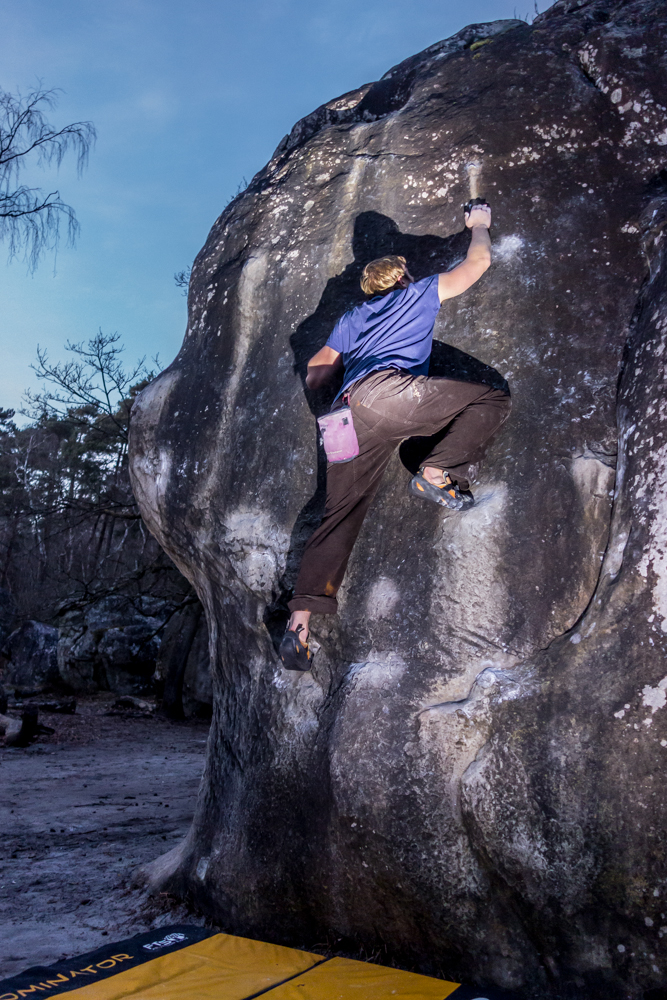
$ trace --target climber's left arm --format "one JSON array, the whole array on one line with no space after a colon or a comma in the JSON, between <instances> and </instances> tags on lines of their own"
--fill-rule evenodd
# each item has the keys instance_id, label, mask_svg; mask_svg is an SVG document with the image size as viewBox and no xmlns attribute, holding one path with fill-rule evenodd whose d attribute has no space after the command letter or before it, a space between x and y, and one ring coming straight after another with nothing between
<instances>
[{"instance_id":1,"label":"climber's left arm","mask_svg":"<svg viewBox=\"0 0 667 1000\"><path fill-rule=\"evenodd\" d=\"M465 261L450 271L439 274L438 291L440 301L459 295L473 285L489 267L491 262L491 247L489 235L489 229L491 222L491 212L489 206L474 206L466 216L466 226L472 230L471 241Z\"/></svg>"},{"instance_id":2,"label":"climber's left arm","mask_svg":"<svg viewBox=\"0 0 667 1000\"><path fill-rule=\"evenodd\" d=\"M339 374L343 365L341 353L326 345L309 360L305 386L312 390L317 390L330 381L335 375Z\"/></svg>"}]
</instances>

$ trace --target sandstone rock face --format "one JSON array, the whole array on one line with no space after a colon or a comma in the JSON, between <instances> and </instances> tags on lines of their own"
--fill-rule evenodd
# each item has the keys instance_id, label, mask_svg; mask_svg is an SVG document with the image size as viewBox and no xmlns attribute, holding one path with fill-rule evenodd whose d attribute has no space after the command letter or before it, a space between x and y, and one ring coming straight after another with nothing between
<instances>
[{"instance_id":1,"label":"sandstone rock face","mask_svg":"<svg viewBox=\"0 0 667 1000\"><path fill-rule=\"evenodd\" d=\"M267 166L217 220L193 270L188 330L177 360L138 397L132 420L132 479L145 521L200 595L209 623L215 705L205 778L191 835L159 868L170 891L188 894L232 931L293 943L378 948L414 968L522 991L525 996L636 997L667 982L667 792L663 776L667 754L667 416L665 380L667 349L667 119L665 0L561 0L531 25L514 21L472 26L391 70L384 78L325 106L295 126ZM324 470L313 418L327 403L304 392L303 370L342 312L360 301L359 274L365 262L386 252L404 253L416 278L450 267L466 250L460 215L473 183L494 203L494 265L474 289L442 306L433 371L510 381L514 412L479 470L476 509L452 519L409 498L400 455L391 463L353 554L336 618L312 619L319 650L311 676L282 672L274 651L303 544L322 513ZM410 466L417 445L410 443L401 456Z\"/></svg>"},{"instance_id":2,"label":"sandstone rock face","mask_svg":"<svg viewBox=\"0 0 667 1000\"><path fill-rule=\"evenodd\" d=\"M182 697L184 718L210 718L213 700L208 635L205 618L201 619L185 667Z\"/></svg>"},{"instance_id":3,"label":"sandstone rock face","mask_svg":"<svg viewBox=\"0 0 667 1000\"><path fill-rule=\"evenodd\" d=\"M172 616L165 627L153 679L164 714L173 719L201 717L210 718L213 698L211 681L208 630L202 607L198 600L186 605Z\"/></svg>"},{"instance_id":4,"label":"sandstone rock face","mask_svg":"<svg viewBox=\"0 0 667 1000\"><path fill-rule=\"evenodd\" d=\"M2 655L5 659L4 680L9 685L23 691L36 693L57 686L59 679L57 656L58 630L44 623L36 621L27 621L9 635L2 649Z\"/></svg>"},{"instance_id":5,"label":"sandstone rock face","mask_svg":"<svg viewBox=\"0 0 667 1000\"><path fill-rule=\"evenodd\" d=\"M5 588L0 588L0 645L4 645L7 639L16 626L18 615L18 610L11 594Z\"/></svg>"}]
</instances>

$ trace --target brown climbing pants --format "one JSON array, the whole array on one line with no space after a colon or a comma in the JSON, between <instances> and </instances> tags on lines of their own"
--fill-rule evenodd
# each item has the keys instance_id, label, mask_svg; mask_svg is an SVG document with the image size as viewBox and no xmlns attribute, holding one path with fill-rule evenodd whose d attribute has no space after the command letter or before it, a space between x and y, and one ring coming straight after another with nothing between
<instances>
[{"instance_id":1,"label":"brown climbing pants","mask_svg":"<svg viewBox=\"0 0 667 1000\"><path fill-rule=\"evenodd\" d=\"M350 388L349 399L360 448L360 454L350 462L328 465L326 506L322 522L307 542L292 600L288 604L291 611L307 610L315 613L330 614L337 612L336 594L342 582L351 551L393 451L404 439L415 436L430 437L449 425L447 432L422 464L448 472L463 490L468 488L468 467L481 458L486 443L508 417L511 405L509 395L480 383L471 383L439 377L416 376L394 369L387 369L367 375Z\"/></svg>"}]
</instances>

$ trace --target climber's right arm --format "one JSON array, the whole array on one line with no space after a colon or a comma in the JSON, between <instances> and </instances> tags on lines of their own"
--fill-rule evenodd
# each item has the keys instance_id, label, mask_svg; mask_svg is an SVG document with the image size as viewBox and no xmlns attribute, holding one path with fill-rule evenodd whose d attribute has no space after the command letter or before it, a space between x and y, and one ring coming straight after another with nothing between
<instances>
[{"instance_id":1,"label":"climber's right arm","mask_svg":"<svg viewBox=\"0 0 667 1000\"><path fill-rule=\"evenodd\" d=\"M305 386L312 390L316 390L325 385L334 376L339 374L343 365L341 353L328 346L324 346L309 360Z\"/></svg>"},{"instance_id":2,"label":"climber's right arm","mask_svg":"<svg viewBox=\"0 0 667 1000\"><path fill-rule=\"evenodd\" d=\"M465 217L465 225L472 230L471 241L465 261L449 271L439 275L438 290L440 301L459 295L473 285L489 267L491 262L491 245L488 231L491 223L491 211L488 205L474 205Z\"/></svg>"}]
</instances>

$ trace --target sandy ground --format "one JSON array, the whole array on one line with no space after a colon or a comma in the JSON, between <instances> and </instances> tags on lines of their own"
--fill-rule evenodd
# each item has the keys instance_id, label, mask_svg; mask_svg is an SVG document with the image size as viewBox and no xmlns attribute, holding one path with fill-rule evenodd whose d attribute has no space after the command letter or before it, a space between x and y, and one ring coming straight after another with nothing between
<instances>
[{"instance_id":1,"label":"sandy ground","mask_svg":"<svg viewBox=\"0 0 667 1000\"><path fill-rule=\"evenodd\" d=\"M132 718L106 715L114 699L98 698L80 702L73 717L40 712L40 721L57 730L26 749L0 749L0 979L32 966L80 954L111 940L173 922L203 923L168 899L150 901L142 890L130 888L133 869L172 848L185 834L190 824L203 765L208 726L204 723L172 723L160 718Z\"/></svg>"}]
</instances>

